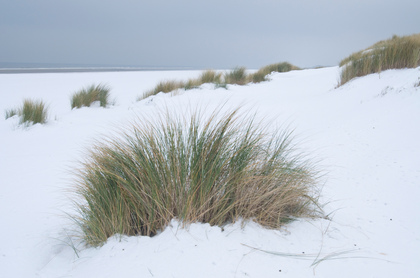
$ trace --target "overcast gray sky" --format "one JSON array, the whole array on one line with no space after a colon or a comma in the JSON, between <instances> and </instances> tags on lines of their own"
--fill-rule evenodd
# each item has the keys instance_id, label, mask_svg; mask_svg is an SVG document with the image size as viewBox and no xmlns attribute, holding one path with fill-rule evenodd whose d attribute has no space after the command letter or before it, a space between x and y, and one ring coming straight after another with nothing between
<instances>
[{"instance_id":1,"label":"overcast gray sky","mask_svg":"<svg viewBox=\"0 0 420 278\"><path fill-rule=\"evenodd\" d=\"M337 65L341 59L378 41L389 38L394 34L402 36L420 32L420 0L414 0L245 0L151 0L147 1L133 0L0 0L0 62L85 64L186 67L201 68L231 68L238 66L257 68L275 62L288 61L300 67L309 67L321 65Z\"/></svg>"}]
</instances>

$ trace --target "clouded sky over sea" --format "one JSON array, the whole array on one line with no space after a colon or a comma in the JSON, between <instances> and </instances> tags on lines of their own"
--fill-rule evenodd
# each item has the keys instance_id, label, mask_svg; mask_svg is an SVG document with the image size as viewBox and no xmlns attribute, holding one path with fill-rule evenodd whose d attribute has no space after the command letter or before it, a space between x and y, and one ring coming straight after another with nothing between
<instances>
[{"instance_id":1,"label":"clouded sky over sea","mask_svg":"<svg viewBox=\"0 0 420 278\"><path fill-rule=\"evenodd\" d=\"M209 68L223 69L238 66L257 68L272 63L286 61L301 67L325 66L336 65L349 54L367 47L380 40L387 39L395 34L401 36L420 32L420 1L416 0L225 0L202 1L198 0L118 0L0 0L0 62L19 63L41 63L102 65Z\"/></svg>"}]
</instances>

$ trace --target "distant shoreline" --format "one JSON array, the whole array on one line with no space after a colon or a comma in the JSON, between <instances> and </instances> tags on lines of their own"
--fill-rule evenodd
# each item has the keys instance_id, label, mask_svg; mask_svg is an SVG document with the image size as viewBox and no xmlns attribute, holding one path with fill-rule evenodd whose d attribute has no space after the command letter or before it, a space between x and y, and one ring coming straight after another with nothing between
<instances>
[{"instance_id":1,"label":"distant shoreline","mask_svg":"<svg viewBox=\"0 0 420 278\"><path fill-rule=\"evenodd\" d=\"M119 72L140 71L166 71L189 70L194 70L191 68L140 68L118 67L102 68L98 67L86 68L81 67L79 68L0 68L0 74L12 74L35 73L72 73L95 72Z\"/></svg>"}]
</instances>

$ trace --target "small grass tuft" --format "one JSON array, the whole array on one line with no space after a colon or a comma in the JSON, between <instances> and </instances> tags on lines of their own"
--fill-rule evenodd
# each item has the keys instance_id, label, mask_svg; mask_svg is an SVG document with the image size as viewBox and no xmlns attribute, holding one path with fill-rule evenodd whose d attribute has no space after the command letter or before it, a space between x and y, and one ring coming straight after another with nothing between
<instances>
[{"instance_id":1,"label":"small grass tuft","mask_svg":"<svg viewBox=\"0 0 420 278\"><path fill-rule=\"evenodd\" d=\"M222 74L218 73L213 70L205 70L207 71L203 71L199 77L195 79L189 79L186 83L184 87L186 91L187 90L197 88L203 84L208 83L212 83L216 84L221 83Z\"/></svg>"},{"instance_id":2,"label":"small grass tuft","mask_svg":"<svg viewBox=\"0 0 420 278\"><path fill-rule=\"evenodd\" d=\"M255 221L268 228L277 228L297 217L315 217L321 214L317 201L319 193L315 186L317 174L309 163L292 154L291 135L287 132L278 132L270 133L260 124L256 124L254 117L245 117L237 109L223 114L218 110L213 112L209 118L203 119L202 114L196 112L189 116L175 116L168 112L161 114L159 120L141 119L123 132L121 136L95 145L90 151L88 157L82 165L76 181L77 209L78 215L73 218L80 226L82 238L88 246L100 246L111 236L116 234L152 236L167 226L172 219L177 218L185 225L196 222L208 223L221 226L241 219Z\"/></svg>"},{"instance_id":3,"label":"small grass tuft","mask_svg":"<svg viewBox=\"0 0 420 278\"><path fill-rule=\"evenodd\" d=\"M15 109L10 109L6 110L5 114L5 118L7 119L16 115L20 116L19 124L29 125L38 123L43 124L47 122L48 115L48 111L47 107L44 102L40 100L36 101L28 99L24 99L22 107Z\"/></svg>"},{"instance_id":4,"label":"small grass tuft","mask_svg":"<svg viewBox=\"0 0 420 278\"><path fill-rule=\"evenodd\" d=\"M246 72L246 68L244 67L237 67L231 71L224 74L224 79L226 84L231 84L244 85L248 83L249 81L249 77Z\"/></svg>"},{"instance_id":5,"label":"small grass tuft","mask_svg":"<svg viewBox=\"0 0 420 278\"><path fill-rule=\"evenodd\" d=\"M258 83L269 80L266 77L269 73L261 71L261 70L256 71L258 72L253 73L250 77L251 81L254 83Z\"/></svg>"},{"instance_id":6,"label":"small grass tuft","mask_svg":"<svg viewBox=\"0 0 420 278\"><path fill-rule=\"evenodd\" d=\"M203 72L202 73L199 78L199 80L201 84L210 83L217 83L215 84L221 83L222 73L217 73L216 71L212 70L207 70Z\"/></svg>"},{"instance_id":7,"label":"small grass tuft","mask_svg":"<svg viewBox=\"0 0 420 278\"><path fill-rule=\"evenodd\" d=\"M269 74L273 72L286 72L294 70L300 70L300 68L291 64L287 62L280 62L282 63L277 63L268 65L259 70L265 72L267 72Z\"/></svg>"},{"instance_id":8,"label":"small grass tuft","mask_svg":"<svg viewBox=\"0 0 420 278\"><path fill-rule=\"evenodd\" d=\"M188 81L184 83L184 90L189 90L198 88L202 83L201 84L200 80L196 79L189 79Z\"/></svg>"},{"instance_id":9,"label":"small grass tuft","mask_svg":"<svg viewBox=\"0 0 420 278\"><path fill-rule=\"evenodd\" d=\"M110 88L106 85L100 84L98 85L92 85L82 89L72 95L71 100L71 108L80 108L83 106L89 107L93 102L98 101L101 107L106 107L109 103L109 94Z\"/></svg>"},{"instance_id":10,"label":"small grass tuft","mask_svg":"<svg viewBox=\"0 0 420 278\"><path fill-rule=\"evenodd\" d=\"M384 70L390 69L413 68L420 66L420 34L415 34L415 35L400 37L394 35L391 39L379 42L368 48L362 51L355 53L344 59L340 63L340 67L342 67L340 84L339 87L354 78L364 76L373 73L379 73Z\"/></svg>"},{"instance_id":11,"label":"small grass tuft","mask_svg":"<svg viewBox=\"0 0 420 278\"><path fill-rule=\"evenodd\" d=\"M27 99L25 99L21 110L20 111L21 119L20 123L34 123L32 124L40 123L42 124L46 122L47 116L47 110L44 102L42 101L34 101Z\"/></svg>"},{"instance_id":12,"label":"small grass tuft","mask_svg":"<svg viewBox=\"0 0 420 278\"><path fill-rule=\"evenodd\" d=\"M12 117L16 115L18 115L18 110L16 109L6 109L5 112L5 119L11 118Z\"/></svg>"}]
</instances>

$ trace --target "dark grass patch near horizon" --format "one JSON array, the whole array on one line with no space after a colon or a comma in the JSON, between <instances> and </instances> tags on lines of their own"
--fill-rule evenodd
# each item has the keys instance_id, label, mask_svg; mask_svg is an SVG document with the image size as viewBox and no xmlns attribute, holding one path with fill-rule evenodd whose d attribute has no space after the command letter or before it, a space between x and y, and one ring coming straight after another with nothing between
<instances>
[{"instance_id":1,"label":"dark grass patch near horizon","mask_svg":"<svg viewBox=\"0 0 420 278\"><path fill-rule=\"evenodd\" d=\"M158 119L142 118L128 127L116 138L110 138L94 145L90 150L76 175L75 188L75 203L78 213L73 217L80 229L80 236L87 246L99 246L105 243L109 237L116 234L153 236L166 227L172 219L177 219L185 225L198 222L221 226L240 220L248 221L252 220L267 228L278 228L298 217L316 217L323 214L318 203L317 171L313 165L294 152L291 133L287 131L268 132L261 123L256 123L254 117L245 115L237 109L222 114L219 108L206 118L197 110L189 116L178 116L169 112L161 113Z\"/></svg>"}]
</instances>

